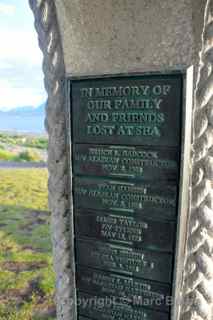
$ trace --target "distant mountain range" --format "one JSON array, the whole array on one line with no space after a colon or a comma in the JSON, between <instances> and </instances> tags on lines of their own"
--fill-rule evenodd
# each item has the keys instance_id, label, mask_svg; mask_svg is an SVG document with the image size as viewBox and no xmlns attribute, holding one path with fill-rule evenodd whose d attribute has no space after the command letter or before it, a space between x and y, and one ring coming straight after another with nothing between
<instances>
[{"instance_id":1,"label":"distant mountain range","mask_svg":"<svg viewBox=\"0 0 213 320\"><path fill-rule=\"evenodd\" d=\"M44 103L37 107L28 106L18 107L10 110L4 111L0 110L0 131L19 132L38 133L40 134L45 132L44 124L45 112L45 103Z\"/></svg>"}]
</instances>

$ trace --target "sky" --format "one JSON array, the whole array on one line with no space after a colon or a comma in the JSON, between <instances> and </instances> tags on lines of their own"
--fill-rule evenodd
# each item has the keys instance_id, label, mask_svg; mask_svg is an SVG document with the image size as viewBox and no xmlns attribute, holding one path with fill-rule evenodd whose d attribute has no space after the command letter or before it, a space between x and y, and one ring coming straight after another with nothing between
<instances>
[{"instance_id":1,"label":"sky","mask_svg":"<svg viewBox=\"0 0 213 320\"><path fill-rule=\"evenodd\" d=\"M36 107L43 103L46 99L46 93L43 84L42 59L42 54L38 46L37 35L33 25L34 21L33 15L28 4L28 0L0 0L0 37L1 41L0 50L0 109L5 110L25 106L31 106Z\"/></svg>"}]
</instances>

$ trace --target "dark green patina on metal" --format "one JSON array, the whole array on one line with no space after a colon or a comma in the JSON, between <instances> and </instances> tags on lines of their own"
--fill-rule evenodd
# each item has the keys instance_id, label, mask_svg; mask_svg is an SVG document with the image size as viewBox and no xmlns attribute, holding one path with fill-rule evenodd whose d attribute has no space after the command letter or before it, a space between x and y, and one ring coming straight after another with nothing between
<instances>
[{"instance_id":1,"label":"dark green patina on metal","mask_svg":"<svg viewBox=\"0 0 213 320\"><path fill-rule=\"evenodd\" d=\"M180 126L182 94L182 79L180 74L178 75L164 75L112 78L78 80L74 81L72 85L72 96L73 104L72 111L75 116L75 121L73 122L74 142L81 143L135 145L161 146L178 147L180 140Z\"/></svg>"},{"instance_id":2,"label":"dark green patina on metal","mask_svg":"<svg viewBox=\"0 0 213 320\"><path fill-rule=\"evenodd\" d=\"M77 237L90 237L104 241L110 241L113 243L117 243L122 242L123 244L130 245L136 248L144 248L158 251L172 252L174 247L175 221L165 221L160 218L156 219L152 219L149 217L142 217L141 213L115 212L111 212L98 210L84 209L76 209L75 214L75 228Z\"/></svg>"},{"instance_id":3,"label":"dark green patina on metal","mask_svg":"<svg viewBox=\"0 0 213 320\"><path fill-rule=\"evenodd\" d=\"M181 139L181 128L184 75L180 72L176 73L72 78L68 80L69 102L71 119L72 159L73 181L75 246L76 258L76 281L79 319L109 320L168 320L170 316L170 306L172 290L177 218L177 209L179 186ZM137 305L134 300L138 296L141 300ZM100 306L100 301L106 301Z\"/></svg>"}]
</instances>

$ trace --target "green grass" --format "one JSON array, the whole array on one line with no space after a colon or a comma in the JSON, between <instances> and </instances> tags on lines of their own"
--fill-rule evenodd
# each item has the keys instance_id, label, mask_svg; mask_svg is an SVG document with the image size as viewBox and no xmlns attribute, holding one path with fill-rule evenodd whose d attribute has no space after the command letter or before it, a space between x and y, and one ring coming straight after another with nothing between
<instances>
[{"instance_id":1,"label":"green grass","mask_svg":"<svg viewBox=\"0 0 213 320\"><path fill-rule=\"evenodd\" d=\"M46 169L13 169L9 170L0 170L0 205L19 206L34 209L44 210L48 210L47 189L47 178L48 174Z\"/></svg>"},{"instance_id":2,"label":"green grass","mask_svg":"<svg viewBox=\"0 0 213 320\"><path fill-rule=\"evenodd\" d=\"M55 319L54 316L47 316L47 310L52 309L54 313L54 304L53 300L54 292L54 274L52 266L52 260L49 221L50 223L50 216L47 206L47 171L44 169L5 169L0 171L0 320L40 320Z\"/></svg>"},{"instance_id":3,"label":"green grass","mask_svg":"<svg viewBox=\"0 0 213 320\"><path fill-rule=\"evenodd\" d=\"M48 145L48 141L46 137L34 137L21 135L9 134L4 133L0 133L0 146L1 144L1 143L13 145L35 148L46 150Z\"/></svg>"}]
</instances>

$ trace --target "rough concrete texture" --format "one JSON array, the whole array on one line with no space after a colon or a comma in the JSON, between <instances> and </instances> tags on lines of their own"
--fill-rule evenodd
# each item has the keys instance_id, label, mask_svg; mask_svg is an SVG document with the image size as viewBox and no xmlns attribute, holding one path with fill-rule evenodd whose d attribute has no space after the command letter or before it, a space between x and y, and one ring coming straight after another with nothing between
<instances>
[{"instance_id":1,"label":"rough concrete texture","mask_svg":"<svg viewBox=\"0 0 213 320\"><path fill-rule=\"evenodd\" d=\"M66 73L75 75L86 74L96 74L130 72L138 71L139 72L162 69L175 69L191 65L195 57L197 58L198 39L201 33L205 0L115 0L55 0L56 4L65 57ZM194 22L191 18L195 18Z\"/></svg>"},{"instance_id":2,"label":"rough concrete texture","mask_svg":"<svg viewBox=\"0 0 213 320\"><path fill-rule=\"evenodd\" d=\"M201 36L203 28L204 17L204 13L206 2L205 0L192 0L192 21L194 40L194 51L195 59L197 59L197 54L201 49Z\"/></svg>"},{"instance_id":3,"label":"rough concrete texture","mask_svg":"<svg viewBox=\"0 0 213 320\"><path fill-rule=\"evenodd\" d=\"M29 0L35 19L35 25L39 38L39 43L44 55L43 67L45 75L45 85L48 92L48 102L46 123L49 133L48 165L50 174L49 181L49 196L52 215L52 221L54 257L54 264L57 276L56 294L57 308L57 320L65 320L76 319L76 310L72 302L75 297L75 283L73 254L73 232L69 212L70 205L68 197L68 168L65 122L64 90L61 80L65 72L55 7L56 1L65 56L66 72L74 74L95 74L176 68L185 66L197 62L197 54L201 47L200 39L203 22L203 12L205 0L79 0ZM212 78L213 10L213 0L207 0L207 6L205 24L205 36L203 40L199 78L196 97L196 106L194 114L194 146L195 160L192 179L192 208L190 216L187 259L185 270L185 285L182 310L181 320L212 319L211 309L213 297L208 287L212 281L212 207L211 186L208 180L213 178L211 153L213 140L212 133L213 115L212 111ZM173 319L177 319L176 314Z\"/></svg>"},{"instance_id":4,"label":"rough concrete texture","mask_svg":"<svg viewBox=\"0 0 213 320\"><path fill-rule=\"evenodd\" d=\"M202 30L203 32L204 15L206 0L192 0L192 28L194 40L193 43L193 50L192 63L195 67L194 72L194 78L196 81L197 77L197 69L199 61L199 53L201 50L202 42L201 40Z\"/></svg>"}]
</instances>

